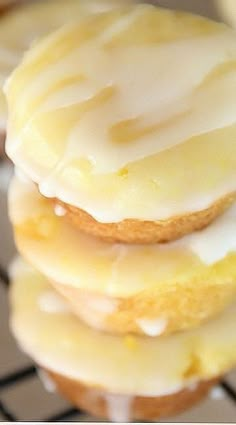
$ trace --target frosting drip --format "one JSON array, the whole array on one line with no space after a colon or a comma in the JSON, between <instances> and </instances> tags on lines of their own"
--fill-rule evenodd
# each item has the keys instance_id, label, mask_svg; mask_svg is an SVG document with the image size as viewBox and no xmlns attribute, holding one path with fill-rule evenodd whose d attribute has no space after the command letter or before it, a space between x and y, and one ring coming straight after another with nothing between
<instances>
[{"instance_id":1,"label":"frosting drip","mask_svg":"<svg viewBox=\"0 0 236 425\"><path fill-rule=\"evenodd\" d=\"M210 393L210 398L214 400L221 400L225 398L226 397L226 393L224 391L221 387L217 386L218 387L213 388Z\"/></svg>"},{"instance_id":2,"label":"frosting drip","mask_svg":"<svg viewBox=\"0 0 236 425\"><path fill-rule=\"evenodd\" d=\"M56 392L56 385L52 379L49 376L43 369L38 369L37 372L38 376L42 383L44 387L49 393L53 393Z\"/></svg>"},{"instance_id":3,"label":"frosting drip","mask_svg":"<svg viewBox=\"0 0 236 425\"><path fill-rule=\"evenodd\" d=\"M137 323L146 335L153 337L161 335L165 330L167 326L167 322L166 319L155 319L157 320L141 318L137 320Z\"/></svg>"},{"instance_id":4,"label":"frosting drip","mask_svg":"<svg viewBox=\"0 0 236 425\"><path fill-rule=\"evenodd\" d=\"M105 394L105 401L106 399L108 417L111 422L130 422L131 418L133 397L132 396L113 394Z\"/></svg>"}]
</instances>

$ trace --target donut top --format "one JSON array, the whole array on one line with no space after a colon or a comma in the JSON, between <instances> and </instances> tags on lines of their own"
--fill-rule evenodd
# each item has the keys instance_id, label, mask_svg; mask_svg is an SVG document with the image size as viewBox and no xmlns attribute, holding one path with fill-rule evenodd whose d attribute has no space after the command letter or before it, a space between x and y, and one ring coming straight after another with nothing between
<instances>
[{"instance_id":1,"label":"donut top","mask_svg":"<svg viewBox=\"0 0 236 425\"><path fill-rule=\"evenodd\" d=\"M214 320L194 330L169 336L156 338L136 337L129 336L123 337L114 336L93 330L83 324L73 315L57 301L55 310L46 310L41 300L51 292L55 299L60 298L52 289L44 277L20 261L14 264L12 272L13 283L10 296L11 300L11 327L23 350L32 357L41 366L71 378L99 388L120 394L129 395L155 396L173 393L201 379L207 379L221 375L236 364L236 310L235 306Z\"/></svg>"},{"instance_id":2,"label":"donut top","mask_svg":"<svg viewBox=\"0 0 236 425\"><path fill-rule=\"evenodd\" d=\"M235 126L236 50L235 33L225 26L197 16L160 9L149 5L138 5L88 17L81 22L67 26L31 50L10 79L6 87L10 115L7 153L39 186L40 190L45 196L56 197L70 204L84 209L100 221L119 221L124 218L159 219L208 206L213 201L235 189L235 152L230 153L235 147ZM205 162L212 159L211 172L202 179L204 156L195 165L198 144L201 155L206 155ZM187 184L182 170L192 166L198 169L190 174L193 181L192 185ZM187 153L175 152L179 147L191 150ZM224 134L225 129L232 132L232 139ZM176 157L178 175L173 177ZM229 146L223 146L226 139ZM177 164L181 157L183 164ZM189 186L193 188L192 195Z\"/></svg>"},{"instance_id":3,"label":"donut top","mask_svg":"<svg viewBox=\"0 0 236 425\"><path fill-rule=\"evenodd\" d=\"M6 78L18 64L25 50L29 48L31 44L43 36L60 27L65 23L77 17L77 19L89 12L93 12L111 9L115 4L115 0L47 0L41 1L35 1L22 5L18 5L1 18L0 25L0 88L2 88ZM0 90L0 128L5 129L6 123L6 105L3 93ZM119 0L116 3L120 3Z\"/></svg>"},{"instance_id":4,"label":"donut top","mask_svg":"<svg viewBox=\"0 0 236 425\"><path fill-rule=\"evenodd\" d=\"M229 209L226 213L205 229L168 244L140 245L111 244L103 242L96 238L88 236L74 228L63 214L63 210L54 208L53 203L41 196L34 184L26 180L22 180L14 178L10 189L9 210L11 219L14 227L17 246L24 257L38 269L55 282L117 297L127 297L152 288L161 288L163 284L172 287L192 282L196 285L209 282L216 284L229 283L234 283L236 278L236 205Z\"/></svg>"}]
</instances>

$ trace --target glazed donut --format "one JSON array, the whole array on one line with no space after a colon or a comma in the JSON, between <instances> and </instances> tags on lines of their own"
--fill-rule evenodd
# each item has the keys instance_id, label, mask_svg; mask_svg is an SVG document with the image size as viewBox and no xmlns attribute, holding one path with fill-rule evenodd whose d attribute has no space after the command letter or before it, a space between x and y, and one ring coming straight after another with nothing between
<instances>
[{"instance_id":1,"label":"glazed donut","mask_svg":"<svg viewBox=\"0 0 236 425\"><path fill-rule=\"evenodd\" d=\"M20 252L30 263L47 276L56 289L69 301L75 313L87 323L95 328L113 333L139 333L154 336L170 333L197 326L220 312L236 298L236 203L204 230L186 236L180 240L163 245L159 244L145 245L110 244L78 231L67 218L66 211L59 205L54 208L53 204L39 193L36 186L19 172L11 184L9 198L9 211L14 230L16 244Z\"/></svg>"},{"instance_id":2,"label":"glazed donut","mask_svg":"<svg viewBox=\"0 0 236 425\"><path fill-rule=\"evenodd\" d=\"M10 324L13 332L22 349L33 358L35 362L47 371L59 390L76 405L100 417L107 417L111 420L125 421L135 419L149 419L176 413L190 406L203 397L220 376L236 364L236 310L235 306L228 310L221 316L196 330L160 338L131 337L112 336L95 331L82 324L69 310L69 306L51 287L44 277L23 262L18 260L12 269L12 285L10 294L11 306Z\"/></svg>"},{"instance_id":3,"label":"glazed donut","mask_svg":"<svg viewBox=\"0 0 236 425\"><path fill-rule=\"evenodd\" d=\"M69 218L79 229L110 242L137 243L151 243L171 241L208 225L227 208L235 198L236 164L236 101L234 96L236 80L236 48L234 31L226 26L201 17L142 4L100 14L89 15L81 22L68 25L31 49L7 83L6 91L10 113L7 152L13 161L38 187L43 196L51 198L67 209Z\"/></svg>"}]
</instances>

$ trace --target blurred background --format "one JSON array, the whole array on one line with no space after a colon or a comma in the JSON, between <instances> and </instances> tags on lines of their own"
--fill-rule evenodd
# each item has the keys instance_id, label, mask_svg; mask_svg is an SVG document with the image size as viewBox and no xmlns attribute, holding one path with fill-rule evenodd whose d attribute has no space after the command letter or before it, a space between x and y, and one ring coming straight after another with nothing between
<instances>
[{"instance_id":1,"label":"blurred background","mask_svg":"<svg viewBox=\"0 0 236 425\"><path fill-rule=\"evenodd\" d=\"M7 189L12 170L10 162L0 152L0 321L1 325L0 332L0 421L9 420L26 421L30 420L41 421L47 420L56 421L93 421L94 419L75 409L57 395L50 384L35 368L30 359L20 352L10 334L8 327L8 303L7 299L8 279L7 270L10 262L15 254L15 250L11 231L7 217ZM202 404L175 418L169 418L167 422L210 422L231 423L236 422L236 372L225 378L221 385L214 389L208 398ZM227 21L232 26L236 25L236 0L158 0L149 2L175 9L180 9L208 16L214 19ZM0 0L0 8L11 1Z\"/></svg>"}]
</instances>

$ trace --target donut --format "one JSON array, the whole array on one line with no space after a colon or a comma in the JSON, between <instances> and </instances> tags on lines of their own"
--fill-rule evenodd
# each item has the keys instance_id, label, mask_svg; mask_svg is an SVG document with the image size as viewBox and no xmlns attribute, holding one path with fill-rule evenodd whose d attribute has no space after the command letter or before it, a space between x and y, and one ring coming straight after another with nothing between
<instances>
[{"instance_id":1,"label":"donut","mask_svg":"<svg viewBox=\"0 0 236 425\"><path fill-rule=\"evenodd\" d=\"M110 242L146 244L172 241L207 226L226 210L235 198L236 182L236 102L234 94L236 81L236 56L235 33L231 28L202 17L142 4L86 16L81 22L71 23L32 48L12 75L5 87L9 111L7 151L11 159L37 186L42 195L66 208L71 221L81 230Z\"/></svg>"},{"instance_id":2,"label":"donut","mask_svg":"<svg viewBox=\"0 0 236 425\"><path fill-rule=\"evenodd\" d=\"M29 265L18 259L13 265L11 271L12 286L10 292L11 313L10 318L10 325L14 335L23 351L33 358L36 364L45 369L56 385L57 389L76 405L98 416L123 422L134 419L151 419L174 414L189 407L201 399L221 376L236 364L236 309L234 305L217 318L195 330L160 338L132 337L113 336L95 331L83 324L70 312L70 307L52 288L49 282Z\"/></svg>"},{"instance_id":3,"label":"donut","mask_svg":"<svg viewBox=\"0 0 236 425\"><path fill-rule=\"evenodd\" d=\"M36 185L27 179L19 170L10 185L9 200L9 213L13 226L16 244L22 256L47 277L57 291L61 293L69 302L75 313L84 321L95 328L112 333L123 334L130 333L154 336L168 334L197 326L218 314L232 302L236 296L236 203L205 229L194 233L176 241L165 244L136 245L107 243L80 231L67 220L67 213L60 205L54 206L52 202L41 195Z\"/></svg>"}]
</instances>

